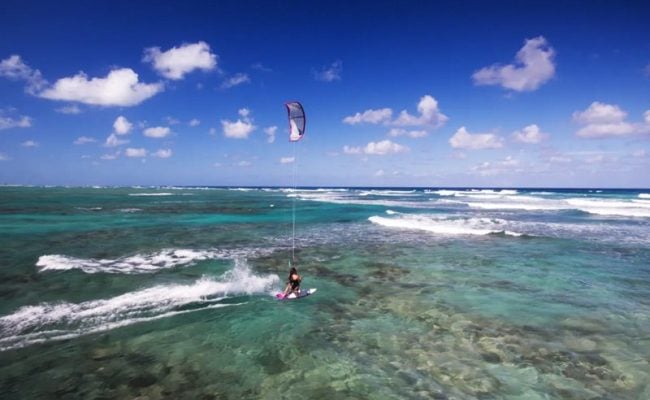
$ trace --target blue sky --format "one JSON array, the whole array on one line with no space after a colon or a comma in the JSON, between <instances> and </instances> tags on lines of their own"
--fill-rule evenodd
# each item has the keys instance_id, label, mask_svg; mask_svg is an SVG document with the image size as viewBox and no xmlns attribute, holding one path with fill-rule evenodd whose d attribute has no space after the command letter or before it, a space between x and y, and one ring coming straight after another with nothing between
<instances>
[{"instance_id":1,"label":"blue sky","mask_svg":"<svg viewBox=\"0 0 650 400\"><path fill-rule=\"evenodd\" d=\"M544 2L407 2L222 2L37 2L8 0L0 3L0 183L67 185L291 185L294 167L298 186L449 186L650 187L650 6L646 1L610 2L592 1ZM285 101L299 100L307 112L307 133L293 148L288 141Z\"/></svg>"}]
</instances>

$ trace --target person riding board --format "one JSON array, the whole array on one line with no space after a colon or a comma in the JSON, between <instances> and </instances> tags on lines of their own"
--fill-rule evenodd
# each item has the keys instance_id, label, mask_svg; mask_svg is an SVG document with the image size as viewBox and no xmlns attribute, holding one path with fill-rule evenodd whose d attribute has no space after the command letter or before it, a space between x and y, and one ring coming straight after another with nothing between
<instances>
[{"instance_id":1,"label":"person riding board","mask_svg":"<svg viewBox=\"0 0 650 400\"><path fill-rule=\"evenodd\" d=\"M301 277L298 273L296 267L291 267L288 278L287 285L283 293L283 298L293 293L297 296L300 294L300 289Z\"/></svg>"}]
</instances>

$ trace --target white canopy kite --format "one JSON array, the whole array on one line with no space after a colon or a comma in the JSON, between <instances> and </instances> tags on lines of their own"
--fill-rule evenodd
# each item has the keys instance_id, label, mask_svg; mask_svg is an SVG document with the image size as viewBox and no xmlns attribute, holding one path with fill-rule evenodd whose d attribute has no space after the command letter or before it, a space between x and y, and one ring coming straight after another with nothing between
<instances>
[{"instance_id":1,"label":"white canopy kite","mask_svg":"<svg viewBox=\"0 0 650 400\"><path fill-rule=\"evenodd\" d=\"M288 102L284 104L287 107L289 123L289 139L292 143L301 139L305 132L306 118L304 110L302 106L299 102Z\"/></svg>"}]
</instances>

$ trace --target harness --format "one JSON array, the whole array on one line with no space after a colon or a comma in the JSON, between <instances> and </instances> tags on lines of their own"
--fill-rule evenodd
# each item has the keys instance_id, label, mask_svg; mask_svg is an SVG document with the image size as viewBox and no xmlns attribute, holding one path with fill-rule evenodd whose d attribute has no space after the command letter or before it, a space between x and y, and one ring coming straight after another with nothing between
<instances>
[{"instance_id":1,"label":"harness","mask_svg":"<svg viewBox=\"0 0 650 400\"><path fill-rule=\"evenodd\" d=\"M295 280L294 280L290 278L289 283L291 285L291 289L294 290L298 289L300 285L301 280L300 278Z\"/></svg>"}]
</instances>

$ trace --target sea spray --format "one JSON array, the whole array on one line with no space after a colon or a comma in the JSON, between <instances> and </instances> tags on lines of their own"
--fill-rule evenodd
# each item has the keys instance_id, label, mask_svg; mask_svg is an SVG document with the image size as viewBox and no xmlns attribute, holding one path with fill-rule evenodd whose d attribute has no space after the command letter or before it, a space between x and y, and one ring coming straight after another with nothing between
<instances>
[{"instance_id":1,"label":"sea spray","mask_svg":"<svg viewBox=\"0 0 650 400\"><path fill-rule=\"evenodd\" d=\"M166 269L184 266L190 266L200 261L214 259L232 259L254 257L271 254L273 248L252 248L250 249L226 249L204 250L182 249L164 249L158 252L149 254L140 254L112 259L87 259L55 254L40 256L36 264L41 272L47 271L79 269L86 273L117 273L130 274L151 273Z\"/></svg>"},{"instance_id":2,"label":"sea spray","mask_svg":"<svg viewBox=\"0 0 650 400\"><path fill-rule=\"evenodd\" d=\"M67 339L87 334L109 330L132 324L199 310L209 307L222 307L230 304L219 304L223 300L234 296L270 293L280 280L276 274L258 275L254 274L245 260L236 259L233 268L222 275L219 279L203 277L190 284L173 284L159 285L127 293L107 299L93 300L80 303L61 302L57 303L42 303L37 305L21 307L13 313L0 318L0 351L21 347L45 341ZM190 304L194 304L199 306L187 311L182 308Z\"/></svg>"}]
</instances>

